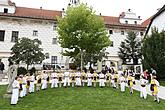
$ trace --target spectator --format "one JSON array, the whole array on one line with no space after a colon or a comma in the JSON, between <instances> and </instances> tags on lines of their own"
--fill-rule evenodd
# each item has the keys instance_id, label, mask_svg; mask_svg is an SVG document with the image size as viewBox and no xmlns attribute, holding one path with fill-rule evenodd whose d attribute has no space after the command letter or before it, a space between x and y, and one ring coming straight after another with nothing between
<instances>
[{"instance_id":1,"label":"spectator","mask_svg":"<svg viewBox=\"0 0 165 110\"><path fill-rule=\"evenodd\" d=\"M3 62L2 63L0 59L0 74L3 74L3 71L5 66Z\"/></svg>"}]
</instances>

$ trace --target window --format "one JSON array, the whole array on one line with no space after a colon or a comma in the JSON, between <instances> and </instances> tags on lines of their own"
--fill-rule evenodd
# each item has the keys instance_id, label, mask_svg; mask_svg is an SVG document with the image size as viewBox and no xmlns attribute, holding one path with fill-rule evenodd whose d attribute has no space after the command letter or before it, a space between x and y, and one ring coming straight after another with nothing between
<instances>
[{"instance_id":1,"label":"window","mask_svg":"<svg viewBox=\"0 0 165 110\"><path fill-rule=\"evenodd\" d=\"M137 21L135 21L134 22L137 26Z\"/></svg>"},{"instance_id":2,"label":"window","mask_svg":"<svg viewBox=\"0 0 165 110\"><path fill-rule=\"evenodd\" d=\"M33 36L38 36L38 31L36 30L33 31Z\"/></svg>"},{"instance_id":3,"label":"window","mask_svg":"<svg viewBox=\"0 0 165 110\"><path fill-rule=\"evenodd\" d=\"M4 41L5 33L5 31L4 30L0 30L0 41Z\"/></svg>"},{"instance_id":4,"label":"window","mask_svg":"<svg viewBox=\"0 0 165 110\"><path fill-rule=\"evenodd\" d=\"M45 53L45 58L48 59L49 59L49 53Z\"/></svg>"},{"instance_id":5,"label":"window","mask_svg":"<svg viewBox=\"0 0 165 110\"><path fill-rule=\"evenodd\" d=\"M57 38L53 38L52 40L52 44L57 44Z\"/></svg>"},{"instance_id":6,"label":"window","mask_svg":"<svg viewBox=\"0 0 165 110\"><path fill-rule=\"evenodd\" d=\"M57 64L57 56L52 56L51 59L51 64Z\"/></svg>"},{"instance_id":7,"label":"window","mask_svg":"<svg viewBox=\"0 0 165 110\"><path fill-rule=\"evenodd\" d=\"M124 35L124 31L121 31L121 35Z\"/></svg>"},{"instance_id":8,"label":"window","mask_svg":"<svg viewBox=\"0 0 165 110\"><path fill-rule=\"evenodd\" d=\"M8 13L8 9L6 8L4 8L4 13Z\"/></svg>"},{"instance_id":9,"label":"window","mask_svg":"<svg viewBox=\"0 0 165 110\"><path fill-rule=\"evenodd\" d=\"M126 19L125 23L128 24L128 21Z\"/></svg>"},{"instance_id":10,"label":"window","mask_svg":"<svg viewBox=\"0 0 165 110\"><path fill-rule=\"evenodd\" d=\"M109 30L109 34L113 34L113 30Z\"/></svg>"},{"instance_id":11,"label":"window","mask_svg":"<svg viewBox=\"0 0 165 110\"><path fill-rule=\"evenodd\" d=\"M140 36L143 36L145 34L142 32L140 32Z\"/></svg>"},{"instance_id":12,"label":"window","mask_svg":"<svg viewBox=\"0 0 165 110\"><path fill-rule=\"evenodd\" d=\"M18 40L18 36L19 32L17 31L12 31L11 43L12 42L17 42Z\"/></svg>"},{"instance_id":13,"label":"window","mask_svg":"<svg viewBox=\"0 0 165 110\"><path fill-rule=\"evenodd\" d=\"M110 47L113 47L114 46L114 42L112 40L111 43Z\"/></svg>"},{"instance_id":14,"label":"window","mask_svg":"<svg viewBox=\"0 0 165 110\"><path fill-rule=\"evenodd\" d=\"M57 24L54 24L53 26L53 30L57 30Z\"/></svg>"}]
</instances>

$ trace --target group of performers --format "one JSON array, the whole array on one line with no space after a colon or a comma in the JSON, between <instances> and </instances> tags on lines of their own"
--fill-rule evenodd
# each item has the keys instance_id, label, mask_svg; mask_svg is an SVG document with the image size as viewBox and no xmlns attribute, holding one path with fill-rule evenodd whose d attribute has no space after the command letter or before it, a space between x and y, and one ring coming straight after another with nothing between
<instances>
[{"instance_id":1,"label":"group of performers","mask_svg":"<svg viewBox=\"0 0 165 110\"><path fill-rule=\"evenodd\" d=\"M97 86L97 82L99 82L99 87L103 88L104 87L106 86L111 87L118 89L120 88L121 92L125 92L126 85L127 87L128 85L130 92L130 94L133 94L133 87L135 84L135 79L134 74L131 70L125 71L115 71L112 69L114 71L105 70L99 73L94 72L96 71L90 72L84 72L69 70L67 70L63 72L55 72L41 71L37 72L36 76L28 74L26 75L21 75L16 77L12 85L13 89L12 91L11 104L17 104L19 96L20 97L24 97L30 93L32 93L36 91L40 91L40 89L44 90L48 88L49 83L51 84L51 88L56 88L64 86L65 88L68 87L82 87L80 86L84 87L86 83L88 87L95 87ZM160 102L158 96L157 97L158 92L158 88L159 84L155 77L155 75L151 81L152 91L155 101ZM146 89L147 82L144 76L145 75L141 75L140 84L141 84L141 88L140 97L142 97L145 99L147 98L147 94Z\"/></svg>"}]
</instances>

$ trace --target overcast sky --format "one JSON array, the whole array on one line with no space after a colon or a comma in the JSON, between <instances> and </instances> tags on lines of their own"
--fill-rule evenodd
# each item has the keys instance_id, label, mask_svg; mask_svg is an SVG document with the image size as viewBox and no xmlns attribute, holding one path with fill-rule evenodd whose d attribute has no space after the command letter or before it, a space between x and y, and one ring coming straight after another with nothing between
<instances>
[{"instance_id":1,"label":"overcast sky","mask_svg":"<svg viewBox=\"0 0 165 110\"><path fill-rule=\"evenodd\" d=\"M165 3L165 0L79 0L81 1L88 4L88 5L93 7L97 14L102 13L102 15L113 16L119 16L120 13L124 11L127 11L129 8L139 16L144 20L148 18L157 12L157 9L162 7ZM16 3L16 6L29 7L34 8L38 8L42 7L44 9L57 10L61 10L62 8L66 8L70 0L10 0Z\"/></svg>"}]
</instances>

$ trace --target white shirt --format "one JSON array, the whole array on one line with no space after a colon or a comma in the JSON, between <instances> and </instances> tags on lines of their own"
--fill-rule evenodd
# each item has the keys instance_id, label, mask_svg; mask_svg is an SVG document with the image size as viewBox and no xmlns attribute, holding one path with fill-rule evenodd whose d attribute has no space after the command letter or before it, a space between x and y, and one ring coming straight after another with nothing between
<instances>
[{"instance_id":1,"label":"white shirt","mask_svg":"<svg viewBox=\"0 0 165 110\"><path fill-rule=\"evenodd\" d=\"M69 77L70 75L70 73L68 72L64 72L64 77Z\"/></svg>"},{"instance_id":2,"label":"white shirt","mask_svg":"<svg viewBox=\"0 0 165 110\"><path fill-rule=\"evenodd\" d=\"M100 73L99 76L100 79L103 79L105 77L103 73Z\"/></svg>"}]
</instances>

